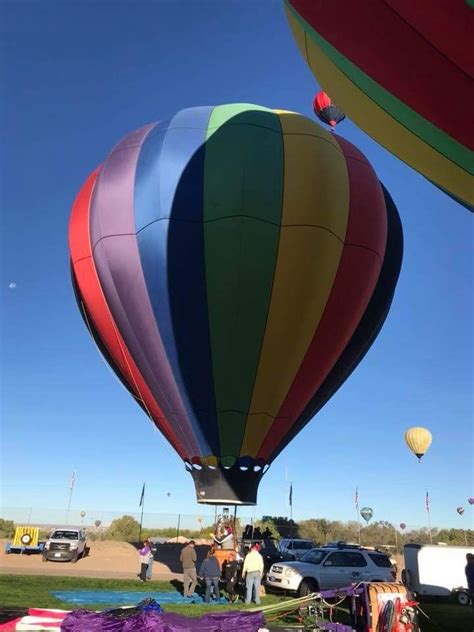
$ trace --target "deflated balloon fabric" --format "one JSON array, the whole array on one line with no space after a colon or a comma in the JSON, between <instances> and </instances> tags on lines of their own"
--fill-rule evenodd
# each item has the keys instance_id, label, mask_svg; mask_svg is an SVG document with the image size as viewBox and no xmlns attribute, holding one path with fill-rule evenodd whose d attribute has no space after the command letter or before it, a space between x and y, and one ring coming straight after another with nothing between
<instances>
[{"instance_id":1,"label":"deflated balloon fabric","mask_svg":"<svg viewBox=\"0 0 474 632\"><path fill-rule=\"evenodd\" d=\"M173 613L158 613L154 611L141 611L125 619L117 617L109 612L96 613L83 610L78 610L70 613L62 623L61 630L65 632L128 632L140 630L146 632L191 632L195 631L206 632L257 632L264 624L263 614L259 612L239 612L207 614L199 618L193 618Z\"/></svg>"}]
</instances>

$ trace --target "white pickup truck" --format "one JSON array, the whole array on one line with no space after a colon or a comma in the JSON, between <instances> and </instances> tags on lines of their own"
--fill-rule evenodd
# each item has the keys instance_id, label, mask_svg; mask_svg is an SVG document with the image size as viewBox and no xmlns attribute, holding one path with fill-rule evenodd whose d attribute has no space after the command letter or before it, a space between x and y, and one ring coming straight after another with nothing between
<instances>
[{"instance_id":1,"label":"white pickup truck","mask_svg":"<svg viewBox=\"0 0 474 632\"><path fill-rule=\"evenodd\" d=\"M86 541L86 535L84 529L71 527L56 528L48 538L44 546L43 553L43 562L52 561L70 561L74 564L81 556L85 556L87 550Z\"/></svg>"}]
</instances>

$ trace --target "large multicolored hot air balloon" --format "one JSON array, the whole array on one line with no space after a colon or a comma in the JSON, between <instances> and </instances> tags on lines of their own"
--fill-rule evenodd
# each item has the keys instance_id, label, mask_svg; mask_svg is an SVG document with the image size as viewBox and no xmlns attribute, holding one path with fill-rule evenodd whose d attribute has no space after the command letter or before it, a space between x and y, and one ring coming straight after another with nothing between
<instances>
[{"instance_id":1,"label":"large multicolored hot air balloon","mask_svg":"<svg viewBox=\"0 0 474 632\"><path fill-rule=\"evenodd\" d=\"M438 0L423 5L412 0L297 0L285 0L288 19L298 46L318 82L357 125L390 151L471 210L474 203L474 187L471 182L474 171L474 117L470 114L474 97L474 58L472 54L472 35L474 31L474 4L465 0Z\"/></svg>"},{"instance_id":2,"label":"large multicolored hot air balloon","mask_svg":"<svg viewBox=\"0 0 474 632\"><path fill-rule=\"evenodd\" d=\"M335 129L336 125L340 122L345 119L345 115L339 107L331 101L330 97L323 91L319 91L315 96L313 100L313 109L317 117L324 123L331 126L331 129Z\"/></svg>"},{"instance_id":3,"label":"large multicolored hot air balloon","mask_svg":"<svg viewBox=\"0 0 474 632\"><path fill-rule=\"evenodd\" d=\"M417 457L420 462L423 456L429 448L432 442L432 436L430 431L423 427L412 427L405 432L405 441L408 447Z\"/></svg>"},{"instance_id":4,"label":"large multicolored hot air balloon","mask_svg":"<svg viewBox=\"0 0 474 632\"><path fill-rule=\"evenodd\" d=\"M301 115L245 104L184 109L168 121L148 125L126 136L85 183L73 205L69 236L73 282L82 315L99 348L117 375L185 462L194 479L198 502L255 504L258 483L271 462L337 390L366 353L383 324L392 299L401 264L403 233L395 206L366 159L354 146Z\"/></svg>"}]
</instances>

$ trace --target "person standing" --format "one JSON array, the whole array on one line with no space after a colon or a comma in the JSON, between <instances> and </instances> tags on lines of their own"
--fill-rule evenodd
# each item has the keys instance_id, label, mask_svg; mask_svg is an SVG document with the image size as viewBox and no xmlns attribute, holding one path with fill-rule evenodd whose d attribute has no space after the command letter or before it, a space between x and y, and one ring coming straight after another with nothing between
<instances>
[{"instance_id":1,"label":"person standing","mask_svg":"<svg viewBox=\"0 0 474 632\"><path fill-rule=\"evenodd\" d=\"M260 605L260 589L264 568L264 560L258 549L258 545L254 544L244 560L243 571L243 576L246 582L246 596L245 603L248 604L254 599L255 604Z\"/></svg>"},{"instance_id":2,"label":"person standing","mask_svg":"<svg viewBox=\"0 0 474 632\"><path fill-rule=\"evenodd\" d=\"M238 591L239 575L240 565L236 558L236 554L233 550L229 555L229 559L225 563L223 570L224 572L224 578L226 582L226 591L228 594L228 598L231 603L235 603L238 599Z\"/></svg>"},{"instance_id":3,"label":"person standing","mask_svg":"<svg viewBox=\"0 0 474 632\"><path fill-rule=\"evenodd\" d=\"M203 561L200 568L199 575L201 577L205 580L206 589L204 603L210 603L210 598L211 586L214 586L215 599L220 600L219 578L221 574L220 564L214 554L214 549L211 548L208 553L206 558Z\"/></svg>"},{"instance_id":4,"label":"person standing","mask_svg":"<svg viewBox=\"0 0 474 632\"><path fill-rule=\"evenodd\" d=\"M195 548L195 544L194 540L190 540L188 544L181 550L180 556L180 560L182 564L183 572L183 591L184 597L191 597L193 594L197 583L196 570L196 566L195 566L197 558Z\"/></svg>"},{"instance_id":5,"label":"person standing","mask_svg":"<svg viewBox=\"0 0 474 632\"><path fill-rule=\"evenodd\" d=\"M471 606L474 606L474 556L472 553L468 553L466 556L467 565L465 567L465 574L467 582L468 590L470 596L471 602Z\"/></svg>"},{"instance_id":6,"label":"person standing","mask_svg":"<svg viewBox=\"0 0 474 632\"><path fill-rule=\"evenodd\" d=\"M150 551L151 551L149 539L145 539L143 542L143 547L138 551L139 555L140 565L140 571L138 575L140 581L145 582L146 580L146 576L148 568Z\"/></svg>"},{"instance_id":7,"label":"person standing","mask_svg":"<svg viewBox=\"0 0 474 632\"><path fill-rule=\"evenodd\" d=\"M152 571L154 559L154 555L157 551L156 546L154 542L149 541L150 551L149 556L149 560L147 569L146 574L146 580L151 580L152 578Z\"/></svg>"}]
</instances>

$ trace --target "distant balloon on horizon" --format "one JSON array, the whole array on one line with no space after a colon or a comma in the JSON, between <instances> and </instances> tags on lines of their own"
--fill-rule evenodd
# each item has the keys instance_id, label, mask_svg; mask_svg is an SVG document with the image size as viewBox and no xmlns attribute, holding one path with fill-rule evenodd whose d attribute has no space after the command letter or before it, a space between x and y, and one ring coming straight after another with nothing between
<instances>
[{"instance_id":1,"label":"distant balloon on horizon","mask_svg":"<svg viewBox=\"0 0 474 632\"><path fill-rule=\"evenodd\" d=\"M456 510L459 515L464 515L462 514L466 511L465 510L464 508L460 506L459 508L458 506Z\"/></svg>"},{"instance_id":2,"label":"distant balloon on horizon","mask_svg":"<svg viewBox=\"0 0 474 632\"><path fill-rule=\"evenodd\" d=\"M17 287L16 283L12 282L10 282L8 287L11 289L15 289Z\"/></svg>"},{"instance_id":3,"label":"distant balloon on horizon","mask_svg":"<svg viewBox=\"0 0 474 632\"><path fill-rule=\"evenodd\" d=\"M402 522L399 526L400 526L400 529L404 530L406 528L406 524Z\"/></svg>"},{"instance_id":4,"label":"distant balloon on horizon","mask_svg":"<svg viewBox=\"0 0 474 632\"><path fill-rule=\"evenodd\" d=\"M360 513L363 518L366 522L368 525L368 523L371 519L373 515L373 509L369 507L363 507L360 511Z\"/></svg>"},{"instance_id":5,"label":"distant balloon on horizon","mask_svg":"<svg viewBox=\"0 0 474 632\"><path fill-rule=\"evenodd\" d=\"M474 504L474 497L470 497L468 498L468 502L471 506L472 505Z\"/></svg>"}]
</instances>

